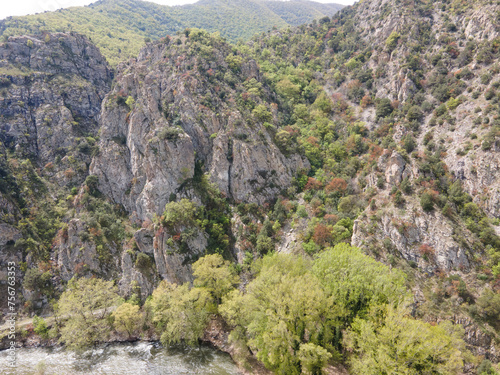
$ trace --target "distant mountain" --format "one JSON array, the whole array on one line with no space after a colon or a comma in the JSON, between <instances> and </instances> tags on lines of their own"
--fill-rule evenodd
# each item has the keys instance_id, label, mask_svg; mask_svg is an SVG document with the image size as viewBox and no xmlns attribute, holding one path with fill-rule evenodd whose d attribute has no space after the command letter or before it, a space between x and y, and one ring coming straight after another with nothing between
<instances>
[{"instance_id":1,"label":"distant mountain","mask_svg":"<svg viewBox=\"0 0 500 375\"><path fill-rule=\"evenodd\" d=\"M99 48L112 65L137 54L144 42L145 38L157 39L189 27L203 28L211 32L220 32L222 36L234 42L240 39L248 39L255 34L269 30L274 27L279 28L294 26L327 16L331 16L344 6L336 4L320 4L315 2L302 0L283 1L239 0L203 0L191 5L170 7L137 0L103 0L84 7L73 7L56 11L20 17L10 17L0 22L0 33L6 41L7 36L51 32L75 31L88 36Z\"/></svg>"}]
</instances>

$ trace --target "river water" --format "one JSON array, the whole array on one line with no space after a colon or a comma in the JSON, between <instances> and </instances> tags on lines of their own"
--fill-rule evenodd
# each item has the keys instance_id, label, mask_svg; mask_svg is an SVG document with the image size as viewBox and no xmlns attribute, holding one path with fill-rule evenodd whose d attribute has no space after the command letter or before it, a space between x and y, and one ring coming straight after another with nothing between
<instances>
[{"instance_id":1,"label":"river water","mask_svg":"<svg viewBox=\"0 0 500 375\"><path fill-rule=\"evenodd\" d=\"M7 366L7 351L0 351L0 374L35 375L142 375L228 375L240 374L236 366L228 355L208 346L165 348L156 343L143 342L135 343L113 343L86 352L80 355L67 351L62 348L21 348L16 350L16 371L11 371Z\"/></svg>"}]
</instances>

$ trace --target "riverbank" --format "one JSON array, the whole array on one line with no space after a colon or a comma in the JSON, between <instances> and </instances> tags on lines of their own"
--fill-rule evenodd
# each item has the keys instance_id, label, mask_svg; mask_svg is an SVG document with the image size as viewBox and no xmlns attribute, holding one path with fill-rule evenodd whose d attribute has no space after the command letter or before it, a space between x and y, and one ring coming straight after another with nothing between
<instances>
[{"instance_id":1,"label":"riverbank","mask_svg":"<svg viewBox=\"0 0 500 375\"><path fill-rule=\"evenodd\" d=\"M240 375L272 375L273 373L264 367L247 348L230 342L229 337L230 330L226 323L219 317L215 316L209 323L201 340L202 344L207 345L218 351L229 354L229 355L237 368ZM33 319L21 319L16 326L16 336L15 343L16 348L63 348L63 345L59 344L58 338L45 339L36 334L33 329ZM107 340L101 343L105 345L122 344L131 344L142 343L146 344L159 345L159 337L154 332L150 331L142 333L141 337L126 337L115 332L113 332ZM8 337L8 326L5 324L0 327L0 351L8 349L11 341ZM325 370L325 375L349 375L348 371L340 364L335 366L328 366ZM54 317L45 318L48 328L51 328L54 323Z\"/></svg>"},{"instance_id":2,"label":"riverbank","mask_svg":"<svg viewBox=\"0 0 500 375\"><path fill-rule=\"evenodd\" d=\"M204 345L210 345L215 349L230 355L242 375L256 374L257 375L269 375L273 373L268 370L250 353L245 349L237 347L229 343L229 329L222 319L215 317L208 325L204 335L201 340ZM64 347L58 341L58 337L45 339L35 333L33 325L33 319L25 318L20 320L16 323L15 348L50 348ZM140 342L153 343L159 343L159 336L151 331L141 333L141 337L126 337L114 331L107 340L102 342L102 344L130 343ZM5 324L0 327L0 350L5 350L10 348L12 340L9 337L9 325ZM51 328L55 322L53 317L44 318L48 328Z\"/></svg>"}]
</instances>

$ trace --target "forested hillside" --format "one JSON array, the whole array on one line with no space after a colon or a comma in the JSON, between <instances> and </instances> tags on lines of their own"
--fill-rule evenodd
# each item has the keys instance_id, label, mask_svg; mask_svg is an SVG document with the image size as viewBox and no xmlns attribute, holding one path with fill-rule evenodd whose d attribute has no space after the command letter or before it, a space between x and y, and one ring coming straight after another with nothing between
<instances>
[{"instance_id":1,"label":"forested hillside","mask_svg":"<svg viewBox=\"0 0 500 375\"><path fill-rule=\"evenodd\" d=\"M9 37L0 47L1 78L0 239L2 265L13 258L19 265L24 313L48 313L66 317L49 329L37 320L36 330L72 348L83 348L116 336L159 339L165 345L211 341L228 351L240 366L259 373L315 374L345 371L354 374L498 374L500 327L500 86L500 3L485 1L366 0L309 24L260 33L247 42L229 43L218 34L191 27L143 46L135 59L126 59L113 72L95 46L83 36L73 33ZM104 291L87 306L75 302L98 291ZM96 328L76 337L71 333L89 325ZM112 314L106 309L120 305Z\"/></svg>"},{"instance_id":2,"label":"forested hillside","mask_svg":"<svg viewBox=\"0 0 500 375\"><path fill-rule=\"evenodd\" d=\"M119 62L136 55L146 39L153 40L170 35L187 27L197 27L213 32L220 32L222 36L234 42L240 39L247 40L257 33L269 30L274 27L281 29L335 14L343 6L336 4L322 4L304 0L284 1L240 0L203 0L191 5L169 7L149 2L136 0L100 0L88 6L70 8L21 17L10 17L0 22L0 34L4 40L11 35L35 34L47 32L60 32L75 31L89 37L100 49L113 67Z\"/></svg>"}]
</instances>

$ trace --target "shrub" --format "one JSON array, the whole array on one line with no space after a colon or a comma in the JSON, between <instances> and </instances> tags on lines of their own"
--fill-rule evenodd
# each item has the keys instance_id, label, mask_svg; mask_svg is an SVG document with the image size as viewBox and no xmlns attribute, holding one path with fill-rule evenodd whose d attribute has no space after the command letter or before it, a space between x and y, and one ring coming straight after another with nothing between
<instances>
[{"instance_id":1,"label":"shrub","mask_svg":"<svg viewBox=\"0 0 500 375\"><path fill-rule=\"evenodd\" d=\"M34 332L38 335L44 339L47 339L49 335L49 331L45 320L42 318L35 315L33 319L33 322Z\"/></svg>"},{"instance_id":2,"label":"shrub","mask_svg":"<svg viewBox=\"0 0 500 375\"><path fill-rule=\"evenodd\" d=\"M376 117L379 118L384 118L390 115L393 111L393 110L390 99L386 98L384 98L379 100L376 104Z\"/></svg>"},{"instance_id":3,"label":"shrub","mask_svg":"<svg viewBox=\"0 0 500 375\"><path fill-rule=\"evenodd\" d=\"M395 48L400 37L400 34L394 31L390 34L390 36L386 39L386 43L385 43L387 48L390 52L395 49Z\"/></svg>"},{"instance_id":4,"label":"shrub","mask_svg":"<svg viewBox=\"0 0 500 375\"><path fill-rule=\"evenodd\" d=\"M423 193L420 199L420 203L423 210L429 212L433 210L434 208L434 204L432 195L428 193Z\"/></svg>"},{"instance_id":5,"label":"shrub","mask_svg":"<svg viewBox=\"0 0 500 375\"><path fill-rule=\"evenodd\" d=\"M423 119L423 114L419 106L412 106L409 110L407 114L407 117L408 121L421 121L422 117Z\"/></svg>"},{"instance_id":6,"label":"shrub","mask_svg":"<svg viewBox=\"0 0 500 375\"><path fill-rule=\"evenodd\" d=\"M176 127L164 127L159 131L158 136L160 139L165 140L175 140L179 138L179 136L182 132L182 130Z\"/></svg>"},{"instance_id":7,"label":"shrub","mask_svg":"<svg viewBox=\"0 0 500 375\"><path fill-rule=\"evenodd\" d=\"M193 225L197 209L194 203L187 199L183 198L178 202L174 201L166 204L164 213L162 219L162 225L166 227L173 227Z\"/></svg>"},{"instance_id":8,"label":"shrub","mask_svg":"<svg viewBox=\"0 0 500 375\"><path fill-rule=\"evenodd\" d=\"M125 102L125 103L129 108L131 110L134 108L135 102L134 98L130 96L128 96Z\"/></svg>"},{"instance_id":9,"label":"shrub","mask_svg":"<svg viewBox=\"0 0 500 375\"><path fill-rule=\"evenodd\" d=\"M260 104L254 108L252 112L252 113L259 121L263 123L266 122L271 122L273 118L271 113L264 104Z\"/></svg>"},{"instance_id":10,"label":"shrub","mask_svg":"<svg viewBox=\"0 0 500 375\"><path fill-rule=\"evenodd\" d=\"M416 143L412 134L407 134L403 139L403 147L409 155L415 148L416 147Z\"/></svg>"},{"instance_id":11,"label":"shrub","mask_svg":"<svg viewBox=\"0 0 500 375\"><path fill-rule=\"evenodd\" d=\"M139 252L137 255L135 263L135 267L141 271L143 273L148 273L152 266L152 261L150 257L146 254Z\"/></svg>"}]
</instances>

